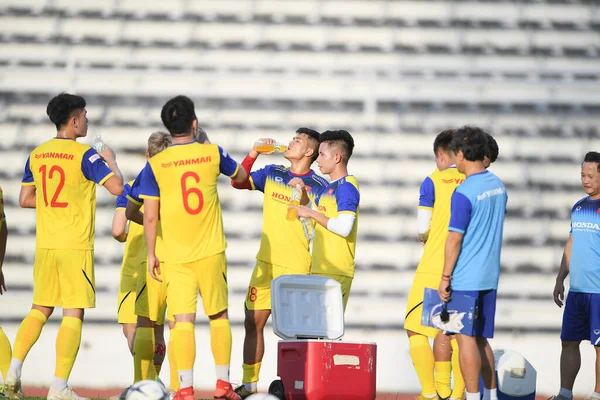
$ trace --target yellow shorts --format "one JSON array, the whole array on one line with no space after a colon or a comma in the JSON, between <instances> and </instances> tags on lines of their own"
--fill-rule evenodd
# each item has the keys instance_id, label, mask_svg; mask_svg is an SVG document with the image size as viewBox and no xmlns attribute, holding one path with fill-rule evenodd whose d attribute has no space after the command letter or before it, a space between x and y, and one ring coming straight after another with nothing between
<instances>
[{"instance_id":1,"label":"yellow shorts","mask_svg":"<svg viewBox=\"0 0 600 400\"><path fill-rule=\"evenodd\" d=\"M121 275L118 294L118 323L123 324L137 324L137 316L134 311L135 305L137 281L137 277L125 275Z\"/></svg>"},{"instance_id":2,"label":"yellow shorts","mask_svg":"<svg viewBox=\"0 0 600 400\"><path fill-rule=\"evenodd\" d=\"M248 310L271 310L271 282L276 278L282 275L300 274L305 275L308 273L308 269L304 272L299 272L296 270L269 263L257 259L255 267L252 274L245 302L245 308Z\"/></svg>"},{"instance_id":3,"label":"yellow shorts","mask_svg":"<svg viewBox=\"0 0 600 400\"><path fill-rule=\"evenodd\" d=\"M137 296L135 300L135 315L145 317L153 321L158 325L164 325L165 321L165 316L167 308L167 295L168 279L165 264L161 262L161 273L159 276L163 282L160 282L151 277L147 269L147 264L143 263L137 278ZM175 321L169 309L168 320Z\"/></svg>"},{"instance_id":4,"label":"yellow shorts","mask_svg":"<svg viewBox=\"0 0 600 400\"><path fill-rule=\"evenodd\" d=\"M59 306L65 309L84 308L95 308L95 289L94 254L93 250L78 250L36 249L33 273L34 277L34 286L33 303L40 306L55 307Z\"/></svg>"},{"instance_id":5,"label":"yellow shorts","mask_svg":"<svg viewBox=\"0 0 600 400\"><path fill-rule=\"evenodd\" d=\"M411 331L427 336L434 339L440 330L434 328L421 325L421 321L423 309L422 307L424 296L424 292L425 288L432 288L438 290L441 278L441 274L420 273L418 271L415 275L414 280L409 293L405 317L404 328Z\"/></svg>"},{"instance_id":6,"label":"yellow shorts","mask_svg":"<svg viewBox=\"0 0 600 400\"><path fill-rule=\"evenodd\" d=\"M170 311L173 315L196 313L198 292L202 298L205 316L213 316L227 309L228 303L227 266L225 253L224 252L196 261L183 264L168 264L169 282L167 292L168 304Z\"/></svg>"},{"instance_id":7,"label":"yellow shorts","mask_svg":"<svg viewBox=\"0 0 600 400\"><path fill-rule=\"evenodd\" d=\"M311 273L311 275L328 277L333 279L340 283L342 292L343 300L343 306L345 311L349 297L353 279L353 277L339 275L316 273Z\"/></svg>"}]
</instances>

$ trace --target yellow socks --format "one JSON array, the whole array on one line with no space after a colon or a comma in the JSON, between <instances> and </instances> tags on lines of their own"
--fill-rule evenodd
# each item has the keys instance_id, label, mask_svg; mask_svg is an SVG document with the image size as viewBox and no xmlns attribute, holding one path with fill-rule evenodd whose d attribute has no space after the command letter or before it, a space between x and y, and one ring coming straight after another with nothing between
<instances>
[{"instance_id":1,"label":"yellow socks","mask_svg":"<svg viewBox=\"0 0 600 400\"><path fill-rule=\"evenodd\" d=\"M422 335L417 334L410 337L409 340L411 358L422 388L422 395L428 397L436 394L436 390L434 378L434 356L427 337Z\"/></svg>"},{"instance_id":2,"label":"yellow socks","mask_svg":"<svg viewBox=\"0 0 600 400\"><path fill-rule=\"evenodd\" d=\"M461 399L464 397L465 389L465 384L460 367L459 358L459 349L458 344L455 338L451 340L452 352L452 357L451 361L452 367L452 374L454 378L454 387L452 392L451 397L457 399Z\"/></svg>"},{"instance_id":3,"label":"yellow socks","mask_svg":"<svg viewBox=\"0 0 600 400\"><path fill-rule=\"evenodd\" d=\"M153 364L154 350L155 346L154 341L154 329L147 327L137 327L134 343L134 383L143 380L156 378Z\"/></svg>"},{"instance_id":4,"label":"yellow socks","mask_svg":"<svg viewBox=\"0 0 600 400\"><path fill-rule=\"evenodd\" d=\"M82 320L74 317L64 316L57 335L56 344L56 357L55 378L60 381L64 380L65 386L74 364L80 346L82 331Z\"/></svg>"},{"instance_id":5,"label":"yellow socks","mask_svg":"<svg viewBox=\"0 0 600 400\"><path fill-rule=\"evenodd\" d=\"M216 370L217 379L220 379L229 382L229 374L232 345L232 337L230 321L227 319L210 320L211 340L211 349L213 354Z\"/></svg>"},{"instance_id":6,"label":"yellow socks","mask_svg":"<svg viewBox=\"0 0 600 400\"><path fill-rule=\"evenodd\" d=\"M23 362L28 353L40 336L42 329L47 320L43 313L38 310L32 309L27 316L22 322L19 328L15 341L13 351L13 357Z\"/></svg>"},{"instance_id":7,"label":"yellow socks","mask_svg":"<svg viewBox=\"0 0 600 400\"><path fill-rule=\"evenodd\" d=\"M251 364L242 364L243 372L243 378L242 383L246 384L249 383L258 382L262 362Z\"/></svg>"},{"instance_id":8,"label":"yellow socks","mask_svg":"<svg viewBox=\"0 0 600 400\"><path fill-rule=\"evenodd\" d=\"M0 374L3 379L3 383L6 379L6 376L9 368L12 356L12 351L10 343L8 338L0 326Z\"/></svg>"},{"instance_id":9,"label":"yellow socks","mask_svg":"<svg viewBox=\"0 0 600 400\"><path fill-rule=\"evenodd\" d=\"M167 352L167 356L169 361L170 377L170 390L176 391L179 390L179 382L177 366L175 354L175 337L174 330L171 330L168 345Z\"/></svg>"},{"instance_id":10,"label":"yellow socks","mask_svg":"<svg viewBox=\"0 0 600 400\"><path fill-rule=\"evenodd\" d=\"M435 380L437 393L440 399L445 399L450 397L452 393L451 386L451 376L452 366L450 361L443 361L439 362L435 362Z\"/></svg>"},{"instance_id":11,"label":"yellow socks","mask_svg":"<svg viewBox=\"0 0 600 400\"><path fill-rule=\"evenodd\" d=\"M173 332L175 335L175 352L180 388L181 390L193 386L193 366L195 361L196 347L194 331L194 324L189 322L177 322Z\"/></svg>"}]
</instances>

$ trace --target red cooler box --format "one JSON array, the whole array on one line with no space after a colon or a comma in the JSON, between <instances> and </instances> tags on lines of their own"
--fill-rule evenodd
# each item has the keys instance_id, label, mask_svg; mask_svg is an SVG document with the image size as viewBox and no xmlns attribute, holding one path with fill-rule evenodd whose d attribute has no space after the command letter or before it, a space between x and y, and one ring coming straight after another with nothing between
<instances>
[{"instance_id":1,"label":"red cooler box","mask_svg":"<svg viewBox=\"0 0 600 400\"><path fill-rule=\"evenodd\" d=\"M344 318L341 286L333 279L317 276L295 275L285 275L273 280L271 288L273 324L274 333L285 340L278 341L278 365L277 370L280 380L273 381L268 392L283 400L367 400L376 398L376 344L371 342L348 342L340 340L344 333Z\"/></svg>"}]
</instances>

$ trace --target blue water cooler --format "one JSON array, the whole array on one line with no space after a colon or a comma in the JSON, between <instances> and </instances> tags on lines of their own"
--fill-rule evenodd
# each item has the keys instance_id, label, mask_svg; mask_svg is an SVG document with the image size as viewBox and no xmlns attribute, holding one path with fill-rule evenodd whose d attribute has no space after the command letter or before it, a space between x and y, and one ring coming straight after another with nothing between
<instances>
[{"instance_id":1,"label":"blue water cooler","mask_svg":"<svg viewBox=\"0 0 600 400\"><path fill-rule=\"evenodd\" d=\"M498 400L535 400L536 394L536 371L533 367L522 355L515 351L509 350L494 350L496 376L497 384ZM481 396L483 396L483 379L480 379Z\"/></svg>"}]
</instances>

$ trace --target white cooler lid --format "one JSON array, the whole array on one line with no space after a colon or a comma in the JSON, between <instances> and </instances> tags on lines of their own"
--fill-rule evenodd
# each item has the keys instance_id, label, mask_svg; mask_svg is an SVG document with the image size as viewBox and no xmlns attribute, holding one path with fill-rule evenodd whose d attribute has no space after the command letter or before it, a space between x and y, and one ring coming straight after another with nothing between
<instances>
[{"instance_id":1,"label":"white cooler lid","mask_svg":"<svg viewBox=\"0 0 600 400\"><path fill-rule=\"evenodd\" d=\"M344 335L344 313L341 286L335 279L320 276L300 275L282 275L271 282L271 294L273 325L274 333L282 339L312 338L339 339Z\"/></svg>"}]
</instances>

